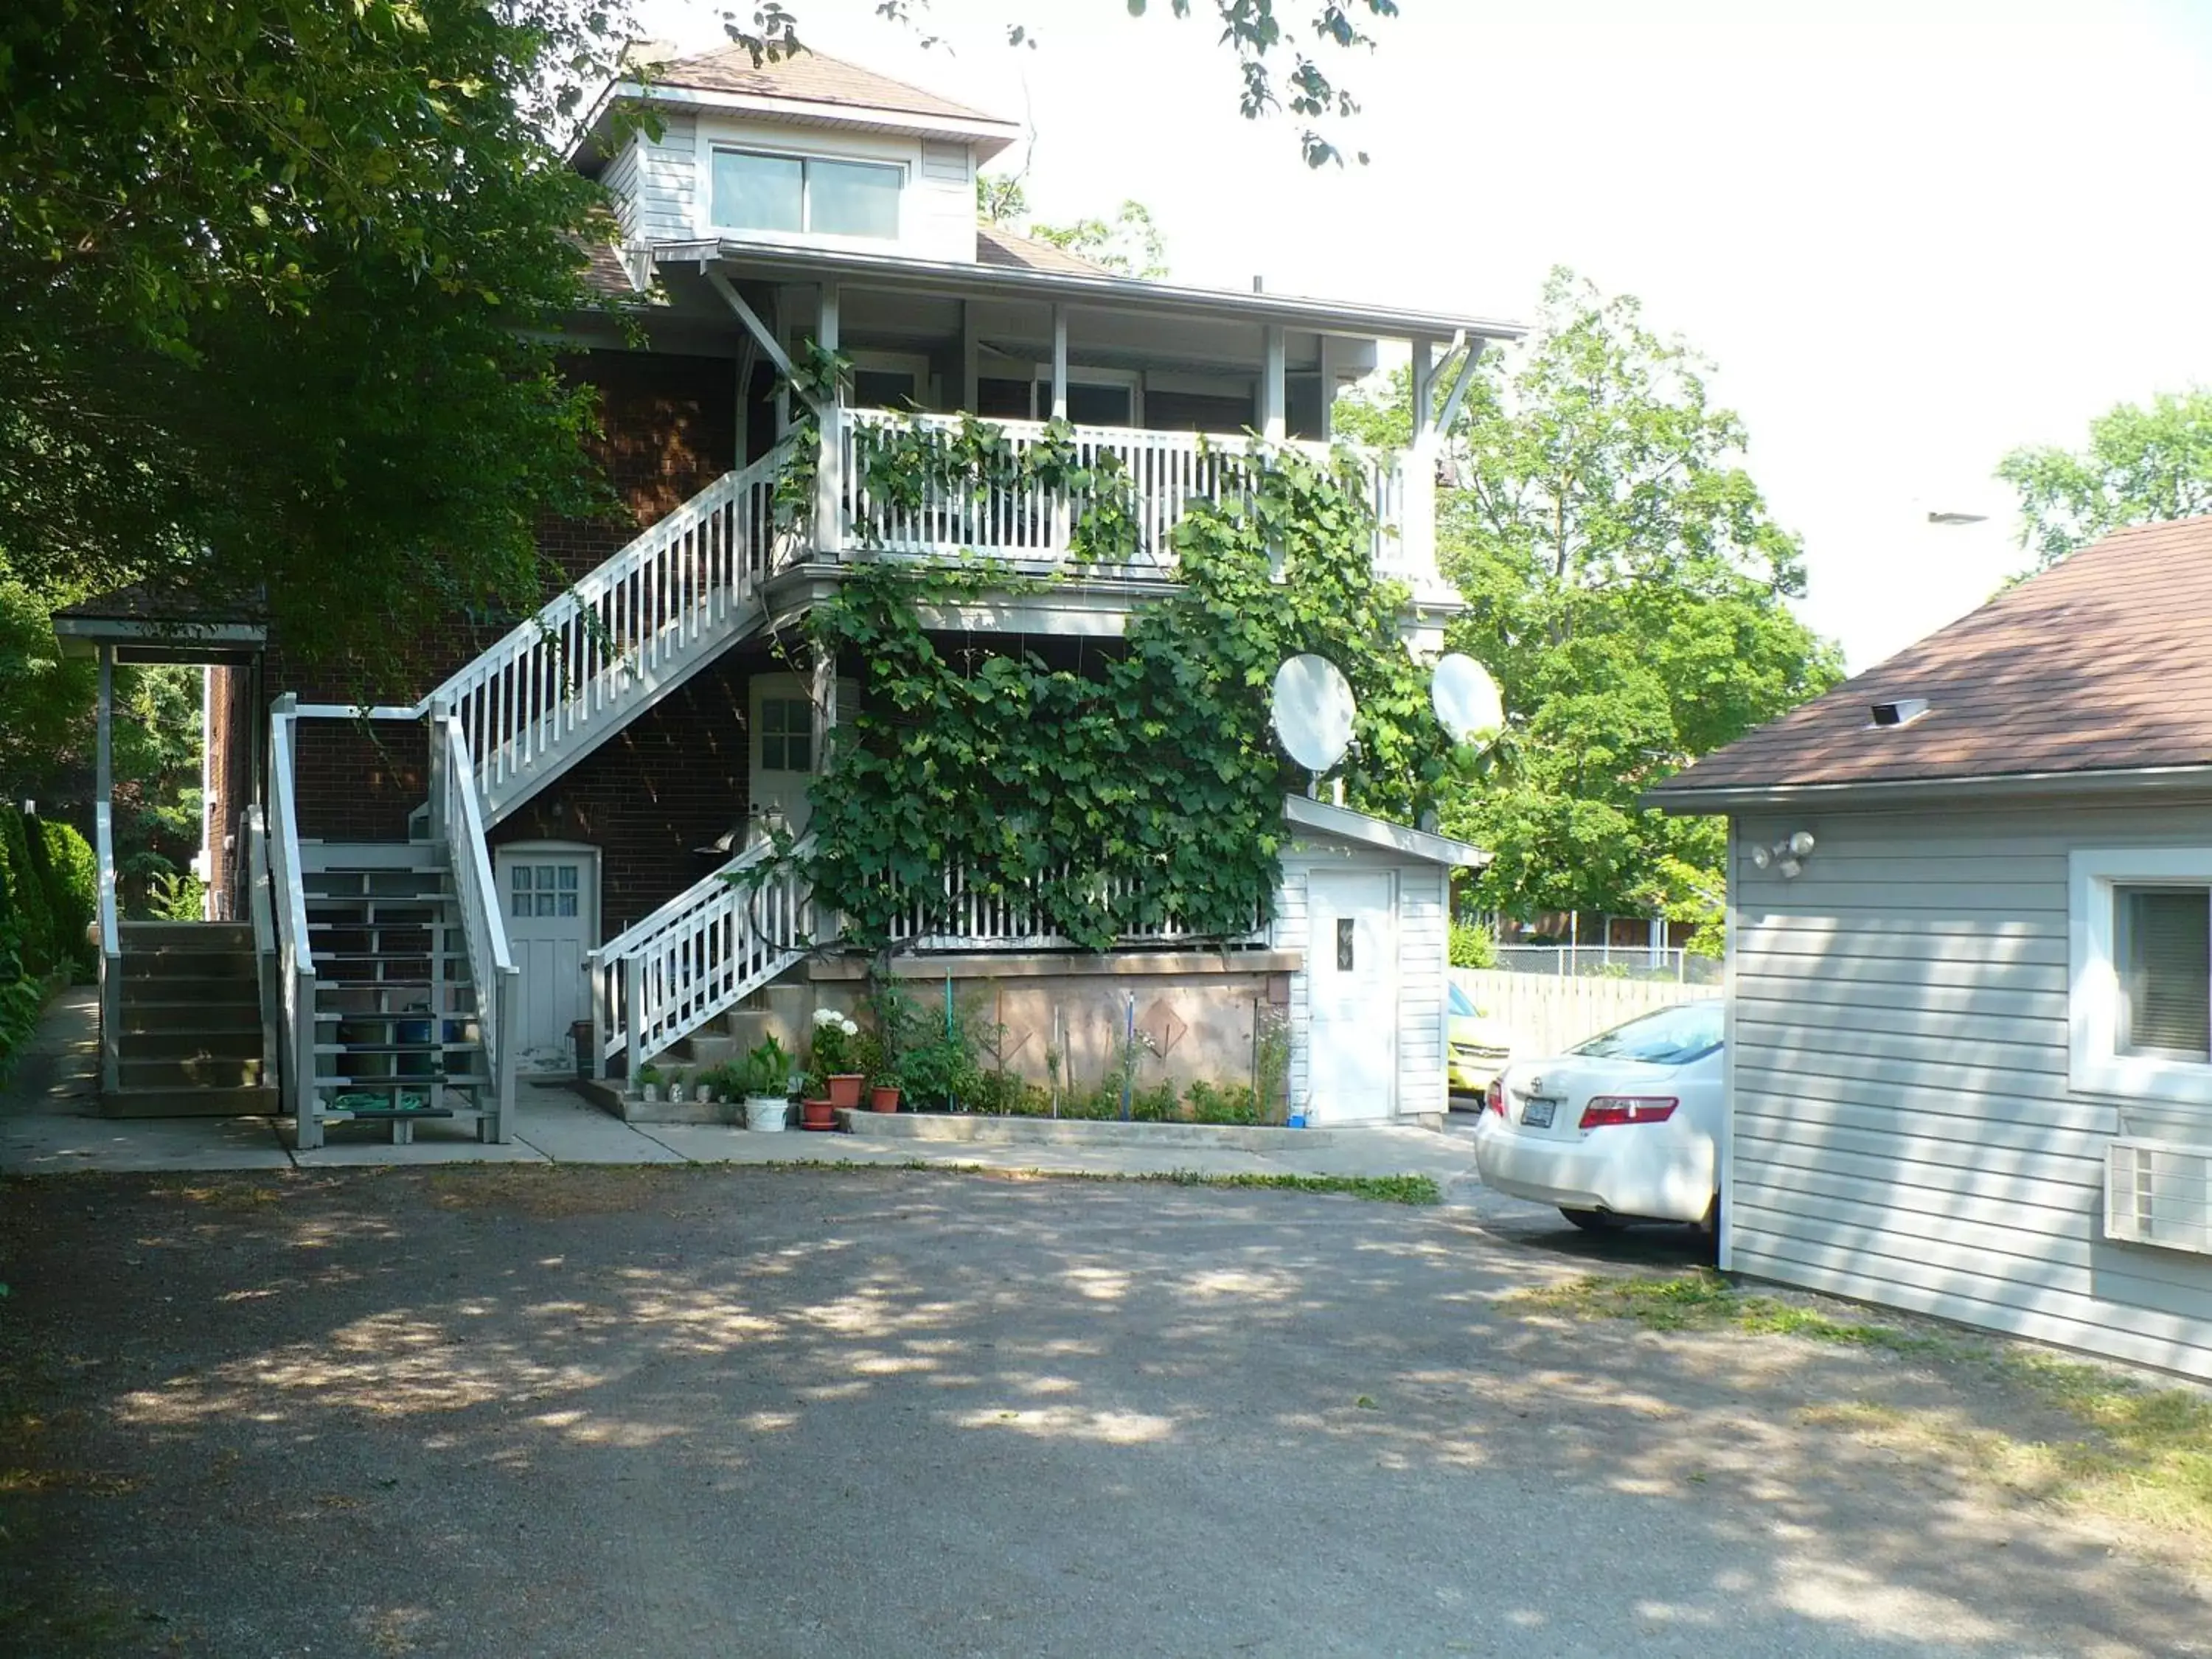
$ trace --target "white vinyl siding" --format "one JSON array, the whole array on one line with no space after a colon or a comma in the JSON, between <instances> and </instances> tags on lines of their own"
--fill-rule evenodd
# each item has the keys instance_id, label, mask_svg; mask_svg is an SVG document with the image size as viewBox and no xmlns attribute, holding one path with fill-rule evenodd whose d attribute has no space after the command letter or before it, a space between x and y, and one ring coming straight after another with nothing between
<instances>
[{"instance_id":1,"label":"white vinyl siding","mask_svg":"<svg viewBox=\"0 0 2212 1659\"><path fill-rule=\"evenodd\" d=\"M641 131L630 136L607 167L600 180L614 198L613 208L625 243L684 240L690 236L696 193L695 165L696 120L690 112L662 112L662 130L657 139Z\"/></svg>"},{"instance_id":2,"label":"white vinyl siding","mask_svg":"<svg viewBox=\"0 0 2212 1659\"><path fill-rule=\"evenodd\" d=\"M2212 807L1971 809L1962 803L1917 813L1800 812L1744 817L1734 842L1728 1266L1746 1273L2212 1378L2212 1260L2105 1240L2100 1191L2106 1141L2121 1132L2212 1142L2212 1110L2070 1086L2069 859L2082 848L2200 847L2212 842ZM1796 880L1755 869L1741 850L1798 830L1811 830L1818 842Z\"/></svg>"}]
</instances>

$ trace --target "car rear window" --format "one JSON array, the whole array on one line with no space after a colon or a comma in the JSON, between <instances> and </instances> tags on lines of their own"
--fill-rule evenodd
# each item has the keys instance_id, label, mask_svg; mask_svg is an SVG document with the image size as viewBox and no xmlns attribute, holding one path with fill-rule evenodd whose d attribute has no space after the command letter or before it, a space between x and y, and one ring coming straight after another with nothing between
<instances>
[{"instance_id":1,"label":"car rear window","mask_svg":"<svg viewBox=\"0 0 2212 1659\"><path fill-rule=\"evenodd\" d=\"M1455 1017L1477 1017L1478 1010L1466 993L1455 983L1448 981L1448 1002L1449 1014Z\"/></svg>"},{"instance_id":2,"label":"car rear window","mask_svg":"<svg viewBox=\"0 0 2212 1659\"><path fill-rule=\"evenodd\" d=\"M1681 1005L1639 1018L1584 1042L1570 1052L1581 1056L1631 1060L1661 1065L1681 1065L1707 1054L1721 1045L1723 1031L1723 1008L1719 1000L1709 1000Z\"/></svg>"}]
</instances>

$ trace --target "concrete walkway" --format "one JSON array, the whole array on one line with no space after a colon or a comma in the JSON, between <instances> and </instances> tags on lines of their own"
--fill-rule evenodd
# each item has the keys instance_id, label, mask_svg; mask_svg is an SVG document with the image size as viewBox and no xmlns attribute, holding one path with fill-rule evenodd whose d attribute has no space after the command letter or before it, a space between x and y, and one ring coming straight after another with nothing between
<instances>
[{"instance_id":1,"label":"concrete walkway","mask_svg":"<svg viewBox=\"0 0 2212 1659\"><path fill-rule=\"evenodd\" d=\"M107 1120L98 1115L97 1000L90 988L77 988L52 1004L13 1080L0 1094L0 1171L24 1175L89 1171L265 1170L502 1162L597 1164L851 1163L1102 1175L1167 1174L1428 1175L1443 1184L1474 1178L1473 1143L1463 1135L1399 1126L1337 1130L1304 1142L1288 1133L1265 1151L1188 1145L1023 1145L749 1131L731 1127L623 1123L566 1086L526 1084L519 1086L516 1139L505 1146L478 1144L467 1126L418 1123L414 1145L392 1146L380 1125L333 1125L327 1145L307 1152L292 1149L280 1118Z\"/></svg>"}]
</instances>

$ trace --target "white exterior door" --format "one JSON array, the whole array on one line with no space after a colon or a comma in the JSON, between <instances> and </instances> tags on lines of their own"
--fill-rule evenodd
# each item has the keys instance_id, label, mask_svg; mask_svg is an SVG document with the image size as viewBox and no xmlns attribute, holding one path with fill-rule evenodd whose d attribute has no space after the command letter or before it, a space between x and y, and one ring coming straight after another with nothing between
<instances>
[{"instance_id":1,"label":"white exterior door","mask_svg":"<svg viewBox=\"0 0 2212 1659\"><path fill-rule=\"evenodd\" d=\"M779 819L794 836L805 833L812 809L806 792L821 766L814 739L814 712L808 680L790 673L753 675L750 687L749 823L747 845L764 840L768 823ZM857 705L858 687L854 681L840 679L836 699L842 719Z\"/></svg>"},{"instance_id":2,"label":"white exterior door","mask_svg":"<svg viewBox=\"0 0 2212 1659\"><path fill-rule=\"evenodd\" d=\"M1395 878L1389 872L1316 870L1309 877L1307 970L1310 1013L1308 1039L1309 1110L1313 1121L1328 1124L1389 1120L1397 1109L1397 945L1394 920Z\"/></svg>"},{"instance_id":3,"label":"white exterior door","mask_svg":"<svg viewBox=\"0 0 2212 1659\"><path fill-rule=\"evenodd\" d=\"M597 943L596 854L589 848L539 843L495 848L495 868L512 951L520 973L518 988L522 1033L518 1052L520 1070L527 1073L567 1072L574 1067L571 1023L589 1015L584 957Z\"/></svg>"}]
</instances>

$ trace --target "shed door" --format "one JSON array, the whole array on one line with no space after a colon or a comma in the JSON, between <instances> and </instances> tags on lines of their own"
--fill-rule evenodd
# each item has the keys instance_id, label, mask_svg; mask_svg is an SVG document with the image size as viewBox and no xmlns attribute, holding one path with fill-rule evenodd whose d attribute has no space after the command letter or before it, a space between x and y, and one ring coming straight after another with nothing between
<instances>
[{"instance_id":1,"label":"shed door","mask_svg":"<svg viewBox=\"0 0 2212 1659\"><path fill-rule=\"evenodd\" d=\"M1309 912L1311 931L1307 955L1310 1006L1309 1047L1310 1110L1317 1122L1332 1123L1384 1120L1395 1115L1397 1106L1397 945L1394 922L1395 878L1388 872L1316 870L1309 878Z\"/></svg>"},{"instance_id":2,"label":"shed door","mask_svg":"<svg viewBox=\"0 0 2212 1659\"><path fill-rule=\"evenodd\" d=\"M592 854L587 848L526 846L495 848L495 871L519 980L522 1038L518 1053L520 1069L530 1073L559 1072L573 1066L570 1024L588 1014L584 959L596 943L598 909Z\"/></svg>"}]
</instances>

